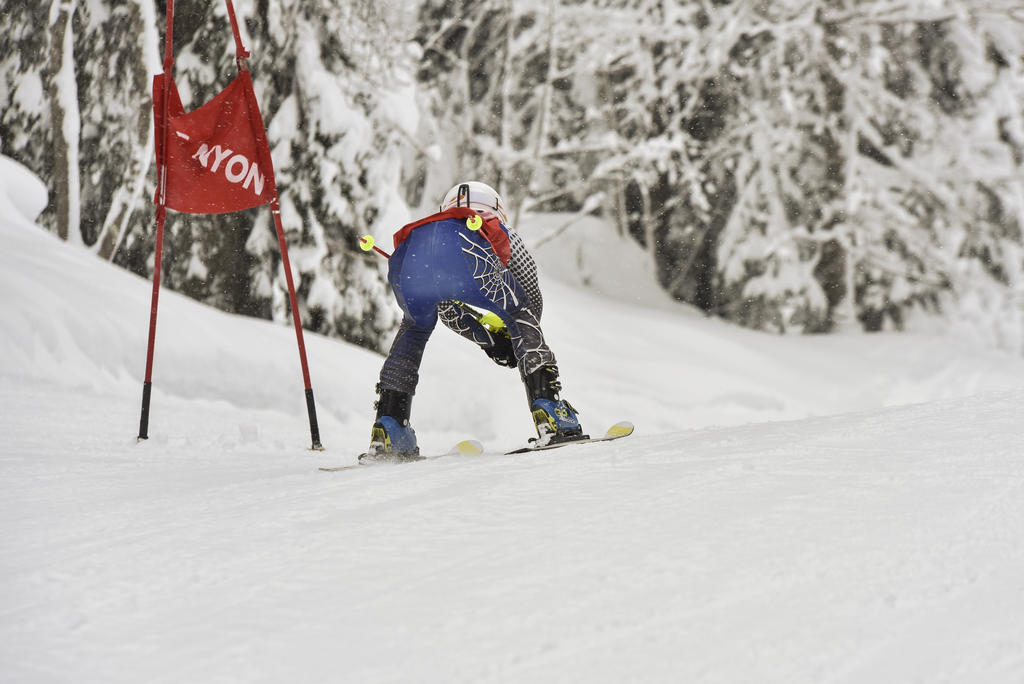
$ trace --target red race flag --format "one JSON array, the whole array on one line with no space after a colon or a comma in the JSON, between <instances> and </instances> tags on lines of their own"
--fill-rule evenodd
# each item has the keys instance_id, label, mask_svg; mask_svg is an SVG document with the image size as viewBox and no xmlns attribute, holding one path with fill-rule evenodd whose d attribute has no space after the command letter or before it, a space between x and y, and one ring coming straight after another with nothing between
<instances>
[{"instance_id":1,"label":"red race flag","mask_svg":"<svg viewBox=\"0 0 1024 684\"><path fill-rule=\"evenodd\" d=\"M169 81L167 106L164 110L164 80L169 75L161 73L154 78L153 87L154 115L157 132L161 130L163 114L167 112L166 152L160 133L156 137L157 166L166 164L166 208L185 213L208 214L232 212L270 203L277 195L265 130L248 71L242 71L230 85L210 101L190 113L185 112L173 80ZM155 201L159 204L160 187Z\"/></svg>"},{"instance_id":2,"label":"red race flag","mask_svg":"<svg viewBox=\"0 0 1024 684\"><path fill-rule=\"evenodd\" d=\"M244 47L231 0L225 0L235 42L238 77L211 101L186 114L171 74L173 63L173 0L166 0L166 16L164 72L154 77L153 96L158 187L156 191L156 231L150 323L139 435L139 440L148 439L149 415L166 209L195 214L225 213L270 204L278 239L302 370L313 450L322 450L297 300L281 217L272 161L264 125L246 61L250 54Z\"/></svg>"}]
</instances>

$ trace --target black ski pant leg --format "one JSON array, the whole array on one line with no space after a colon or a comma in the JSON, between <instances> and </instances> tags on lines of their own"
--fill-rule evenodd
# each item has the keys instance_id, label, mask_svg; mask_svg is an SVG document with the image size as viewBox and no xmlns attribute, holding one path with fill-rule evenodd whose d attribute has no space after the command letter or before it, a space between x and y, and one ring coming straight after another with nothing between
<instances>
[{"instance_id":1,"label":"black ski pant leg","mask_svg":"<svg viewBox=\"0 0 1024 684\"><path fill-rule=\"evenodd\" d=\"M503 312L499 314L508 326L520 374L524 378L546 364L556 364L556 358L545 341L539 320L530 307L525 307L515 312Z\"/></svg>"},{"instance_id":2,"label":"black ski pant leg","mask_svg":"<svg viewBox=\"0 0 1024 684\"><path fill-rule=\"evenodd\" d=\"M444 325L461 336L473 342L482 348L491 348L495 342L494 337L477 319L477 313L467 306L456 300L445 300L438 305L438 317Z\"/></svg>"},{"instance_id":3,"label":"black ski pant leg","mask_svg":"<svg viewBox=\"0 0 1024 684\"><path fill-rule=\"evenodd\" d=\"M410 317L406 316L400 326L379 375L378 393L385 389L397 391L411 395L415 394L419 379L419 369L422 359L423 352L436 323L436 319L430 327L417 326Z\"/></svg>"}]
</instances>

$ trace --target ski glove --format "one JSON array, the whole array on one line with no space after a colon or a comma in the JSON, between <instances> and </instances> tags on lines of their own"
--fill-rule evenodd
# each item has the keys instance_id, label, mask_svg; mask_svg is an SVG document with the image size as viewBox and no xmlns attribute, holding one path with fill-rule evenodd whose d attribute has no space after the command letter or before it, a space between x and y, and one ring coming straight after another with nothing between
<instances>
[{"instance_id":1,"label":"ski glove","mask_svg":"<svg viewBox=\"0 0 1024 684\"><path fill-rule=\"evenodd\" d=\"M483 348L485 352L494 362L500 366L509 367L516 367L517 363L511 338L505 329L490 333L495 342L492 346Z\"/></svg>"}]
</instances>

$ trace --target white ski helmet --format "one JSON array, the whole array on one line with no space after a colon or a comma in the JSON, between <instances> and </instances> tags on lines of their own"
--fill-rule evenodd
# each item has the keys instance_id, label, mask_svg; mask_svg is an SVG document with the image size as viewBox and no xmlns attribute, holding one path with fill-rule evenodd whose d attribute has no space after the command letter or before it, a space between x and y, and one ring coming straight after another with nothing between
<instances>
[{"instance_id":1,"label":"white ski helmet","mask_svg":"<svg viewBox=\"0 0 1024 684\"><path fill-rule=\"evenodd\" d=\"M455 185L447 192L440 207L441 211L445 211L454 207L465 206L480 211L485 211L493 213L507 226L508 222L501 196L491 186L479 181L467 181Z\"/></svg>"}]
</instances>

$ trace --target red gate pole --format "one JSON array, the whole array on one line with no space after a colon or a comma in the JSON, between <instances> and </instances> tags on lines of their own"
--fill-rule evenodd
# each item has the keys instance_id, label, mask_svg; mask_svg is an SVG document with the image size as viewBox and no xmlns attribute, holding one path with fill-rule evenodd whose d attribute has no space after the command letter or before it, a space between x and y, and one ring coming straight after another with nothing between
<instances>
[{"instance_id":1,"label":"red gate pole","mask_svg":"<svg viewBox=\"0 0 1024 684\"><path fill-rule=\"evenodd\" d=\"M236 46L236 61L240 74L244 74L247 81L245 91L248 100L252 129L257 139L261 167L265 170L273 184L274 194L270 207L274 220L286 282L303 378L312 445L310 449L319 450L325 449L321 443L301 321L281 215L279 198L274 169L262 116L253 89L247 62L250 52L243 46L235 13L231 0L225 0Z\"/></svg>"},{"instance_id":2,"label":"red gate pole","mask_svg":"<svg viewBox=\"0 0 1024 684\"><path fill-rule=\"evenodd\" d=\"M301 321L291 269L280 211L280 203L275 190L275 196L270 206L274 220L289 296L289 300L297 341L304 384L312 444L311 448L315 450L324 450L320 438L313 393L308 365Z\"/></svg>"},{"instance_id":3,"label":"red gate pole","mask_svg":"<svg viewBox=\"0 0 1024 684\"><path fill-rule=\"evenodd\" d=\"M139 432L138 440L148 439L148 429L152 383L152 374L162 261L162 257L166 211L167 164L166 160L168 127L168 105L171 73L173 68L173 0L167 0L166 11L164 74L162 83L163 97L160 135L163 154L157 167L158 199L156 211L156 240L154 258L154 270L147 352Z\"/></svg>"}]
</instances>

